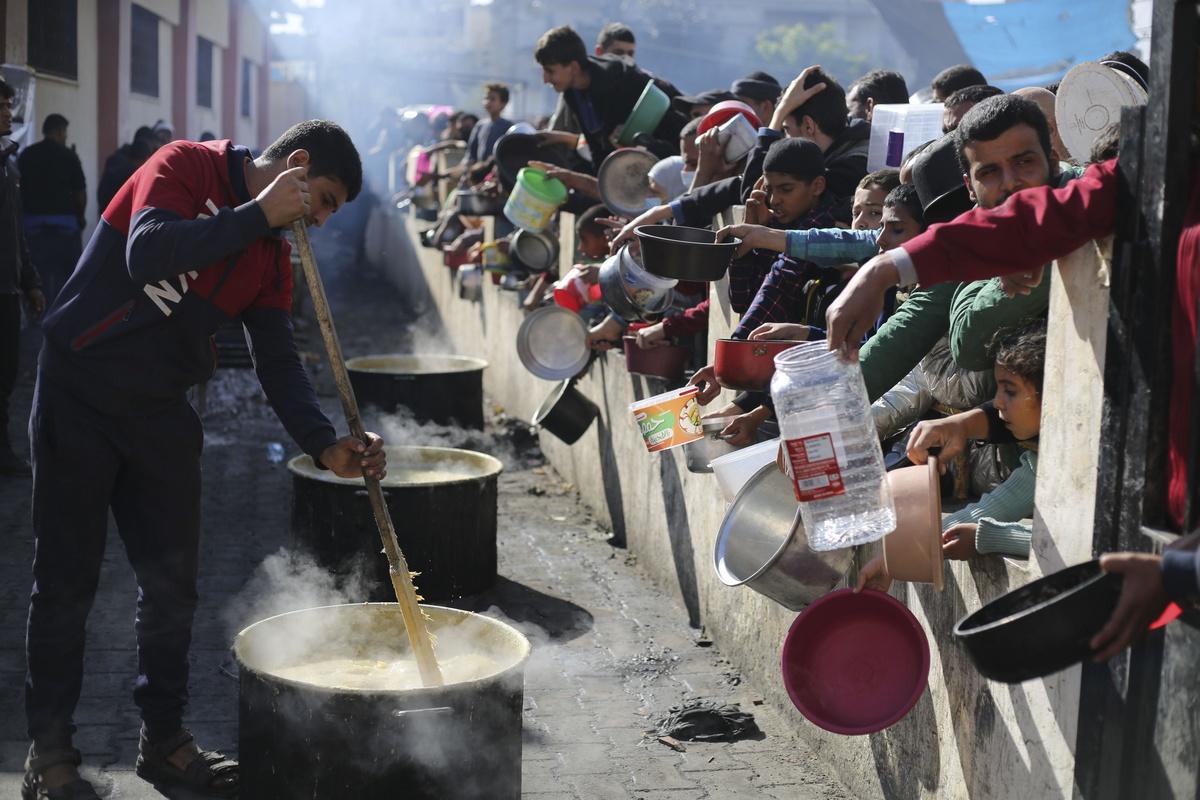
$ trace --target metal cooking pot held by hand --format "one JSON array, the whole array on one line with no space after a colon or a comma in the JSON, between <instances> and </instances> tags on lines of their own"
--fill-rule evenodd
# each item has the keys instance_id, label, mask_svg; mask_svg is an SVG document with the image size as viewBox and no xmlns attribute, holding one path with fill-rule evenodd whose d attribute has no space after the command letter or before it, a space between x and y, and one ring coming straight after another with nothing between
<instances>
[{"instance_id":1,"label":"metal cooking pot held by hand","mask_svg":"<svg viewBox=\"0 0 1200 800\"><path fill-rule=\"evenodd\" d=\"M803 342L795 340L757 340L722 338L716 341L714 348L714 369L717 381L724 388L740 391L762 391L768 388L775 370L774 357L780 353Z\"/></svg>"},{"instance_id":2,"label":"metal cooking pot held by hand","mask_svg":"<svg viewBox=\"0 0 1200 800\"><path fill-rule=\"evenodd\" d=\"M734 238L724 242L715 242L716 233L709 229L667 225L645 225L634 229L640 241L643 265L650 273L680 280L707 282L719 280L726 272L741 240Z\"/></svg>"},{"instance_id":3,"label":"metal cooking pot held by hand","mask_svg":"<svg viewBox=\"0 0 1200 800\"><path fill-rule=\"evenodd\" d=\"M568 445L573 444L585 433L599 413L597 406L577 389L569 378L557 384L538 409L531 421L533 426L542 428L551 433Z\"/></svg>"},{"instance_id":4,"label":"metal cooking pot held by hand","mask_svg":"<svg viewBox=\"0 0 1200 800\"><path fill-rule=\"evenodd\" d=\"M726 586L747 586L792 610L800 610L831 590L847 573L853 560L853 548L817 552L809 548L791 480L772 462L760 468L740 490L729 509L718 533L714 556L716 572Z\"/></svg>"}]
</instances>

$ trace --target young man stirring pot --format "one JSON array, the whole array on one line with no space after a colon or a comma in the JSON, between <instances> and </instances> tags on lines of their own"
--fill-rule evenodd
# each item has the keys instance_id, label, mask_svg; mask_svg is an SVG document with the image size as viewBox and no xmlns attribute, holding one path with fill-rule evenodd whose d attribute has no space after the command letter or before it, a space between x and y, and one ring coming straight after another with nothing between
<instances>
[{"instance_id":1,"label":"young man stirring pot","mask_svg":"<svg viewBox=\"0 0 1200 800\"><path fill-rule=\"evenodd\" d=\"M30 422L34 475L32 511L36 542L27 642L26 708L31 746L22 792L23 800L88 800L99 796L79 775L80 753L72 747L72 716L80 695L84 664L85 621L95 594L105 544L108 510L112 511L138 582L138 673L133 696L143 716L136 772L159 787L181 787L201 796L232 796L238 789L237 764L216 752L201 750L181 722L188 697L188 652L197 593L202 426L184 393L211 376L215 365L210 337L222 321L238 318L248 330L257 376L277 415L298 445L322 466L343 477L386 474L381 438L338 437L319 405L292 339L290 248L278 230L299 219L318 226L361 191L361 160L348 135L333 122L309 121L290 128L257 159L228 141L172 142L159 149L121 188L107 208L76 269L48 311Z\"/></svg>"}]
</instances>

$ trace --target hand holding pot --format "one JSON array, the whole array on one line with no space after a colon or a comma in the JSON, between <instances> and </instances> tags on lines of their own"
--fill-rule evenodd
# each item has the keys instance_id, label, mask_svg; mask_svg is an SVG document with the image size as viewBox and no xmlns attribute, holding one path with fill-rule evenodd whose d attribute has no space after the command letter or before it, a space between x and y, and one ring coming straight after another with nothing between
<instances>
[{"instance_id":1,"label":"hand holding pot","mask_svg":"<svg viewBox=\"0 0 1200 800\"><path fill-rule=\"evenodd\" d=\"M907 457L915 464L925 464L934 451L940 452L939 469L944 475L950 462L964 451L970 439L986 439L988 432L987 415L980 409L973 410L941 419L925 420L917 423L910 437L907 449Z\"/></svg>"},{"instance_id":2,"label":"hand holding pot","mask_svg":"<svg viewBox=\"0 0 1200 800\"><path fill-rule=\"evenodd\" d=\"M944 558L952 560L968 560L979 555L975 544L977 528L976 523L961 523L951 527L942 534L942 549Z\"/></svg>"},{"instance_id":3,"label":"hand holding pot","mask_svg":"<svg viewBox=\"0 0 1200 800\"><path fill-rule=\"evenodd\" d=\"M809 326L791 323L764 323L753 330L747 337L751 340L785 340L808 341L810 330Z\"/></svg>"},{"instance_id":4,"label":"hand holding pot","mask_svg":"<svg viewBox=\"0 0 1200 800\"><path fill-rule=\"evenodd\" d=\"M770 250L778 252L785 252L787 248L786 231L767 227L762 225L742 224L723 226L717 233L716 242L723 242L734 238L741 239L742 243L735 253L735 257L742 257L752 250L759 249Z\"/></svg>"},{"instance_id":5,"label":"hand holding pot","mask_svg":"<svg viewBox=\"0 0 1200 800\"><path fill-rule=\"evenodd\" d=\"M700 405L706 405L714 399L721 392L721 386L717 383L714 365L707 365L694 373L688 384L700 387L696 397Z\"/></svg>"},{"instance_id":6,"label":"hand holding pot","mask_svg":"<svg viewBox=\"0 0 1200 800\"><path fill-rule=\"evenodd\" d=\"M869 589L887 593L894 580L886 573L884 557L880 554L871 559L859 572L858 581L854 590L855 594L865 589Z\"/></svg>"},{"instance_id":7,"label":"hand holding pot","mask_svg":"<svg viewBox=\"0 0 1200 800\"><path fill-rule=\"evenodd\" d=\"M321 453L320 462L333 473L343 478L356 478L365 475L382 480L386 475L386 454L383 448L383 438L368 431L366 444L352 436L343 437L328 447Z\"/></svg>"},{"instance_id":8,"label":"hand holding pot","mask_svg":"<svg viewBox=\"0 0 1200 800\"><path fill-rule=\"evenodd\" d=\"M761 406L747 413L739 415L728 425L722 430L720 435L730 444L738 447L742 447L755 443L758 429L771 411L765 406Z\"/></svg>"},{"instance_id":9,"label":"hand holding pot","mask_svg":"<svg viewBox=\"0 0 1200 800\"><path fill-rule=\"evenodd\" d=\"M636 334L638 347L642 349L649 349L669 345L670 343L666 335L663 323L661 322L637 330Z\"/></svg>"},{"instance_id":10,"label":"hand holding pot","mask_svg":"<svg viewBox=\"0 0 1200 800\"><path fill-rule=\"evenodd\" d=\"M1123 575L1122 589L1117 605L1107 623L1092 639L1089 644L1095 652L1094 661L1105 661L1118 653L1142 635L1153 620L1162 613L1168 602L1163 583L1161 556L1143 553L1110 553L1100 557L1100 566L1105 571Z\"/></svg>"}]
</instances>

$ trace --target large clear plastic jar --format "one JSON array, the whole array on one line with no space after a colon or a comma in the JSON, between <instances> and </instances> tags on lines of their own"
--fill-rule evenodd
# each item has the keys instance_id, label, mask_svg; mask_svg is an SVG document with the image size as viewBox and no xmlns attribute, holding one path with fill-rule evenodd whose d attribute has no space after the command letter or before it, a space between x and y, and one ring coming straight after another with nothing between
<instances>
[{"instance_id":1,"label":"large clear plastic jar","mask_svg":"<svg viewBox=\"0 0 1200 800\"><path fill-rule=\"evenodd\" d=\"M770 387L810 549L821 551L837 549L878 540L896 528L895 510L859 364L842 362L823 340L791 347L774 358L776 368Z\"/></svg>"}]
</instances>

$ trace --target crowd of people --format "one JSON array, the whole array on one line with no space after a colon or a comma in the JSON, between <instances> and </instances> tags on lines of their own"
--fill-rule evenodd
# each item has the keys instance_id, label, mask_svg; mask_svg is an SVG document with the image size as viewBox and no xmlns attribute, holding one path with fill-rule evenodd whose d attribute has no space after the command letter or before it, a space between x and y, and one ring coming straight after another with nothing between
<instances>
[{"instance_id":1,"label":"crowd of people","mask_svg":"<svg viewBox=\"0 0 1200 800\"><path fill-rule=\"evenodd\" d=\"M585 288L597 280L596 262L625 248L637 259L637 228L661 223L718 228L717 240L739 240L722 298L739 316L735 339L820 341L859 363L887 464L923 463L939 447L949 494L964 503L943 519L943 553L950 559L1030 556L1050 284L1045 263L1113 230L1119 174L1115 127L1099 137L1087 160L1067 152L1054 118L1056 85L1003 92L970 65L950 66L919 91L943 104L943 135L912 147L896 166L868 171L872 120L879 106L909 103L912 88L898 72L874 69L846 84L816 65L784 84L761 69L692 96L637 66L635 33L616 22L603 28L591 51L571 27L553 28L538 40L533 58L559 99L553 115L533 122L505 118L511 91L501 82L484 86L481 115L442 106L382 113L363 161L343 129L327 121L301 122L258 155L227 141L181 142L166 123L144 128L108 158L96 194L103 218L83 248L87 189L64 115L45 117L42 142L0 159L0 474L23 477L32 471L12 445L7 402L14 386L21 313L48 318L29 430L34 463L35 586L29 615L26 700L31 746L24 784L26 798L98 797L79 773L71 717L80 692L86 617L96 586L111 507L139 581L139 775L215 797L237 793L236 763L197 745L181 721L187 698L187 651L196 597L199 521L199 422L184 393L212 373L211 335L222 319L239 318L247 327L262 387L293 438L316 462L345 477L386 474L382 441L339 437L321 409L291 337L291 260L278 230L298 220L319 225L369 186L378 197L394 186L395 153L408 153L407 186L388 202L408 202L435 223L424 242L479 264L498 254L511 283L526 279L528 309L574 295L595 349L608 349L633 327ZM566 186L580 264L561 276L553 264L530 270L510 247L514 226L498 214L491 243L480 218L436 201L439 184L501 200L514 188L499 154L512 135L532 135L539 155L524 162ZM1200 180L1196 180L1178 253L1168 474L1170 517L1181 527L1187 502L1200 243ZM1126 576L1121 602L1092 645L1100 660L1128 646L1171 599L1192 604L1200 593L1200 565L1193 537L1163 554L1108 554L1101 565ZM625 123L650 83L670 101L655 126L629 138L652 159L647 207L622 215L604 205L597 173L620 146ZM693 342L708 332L710 287L680 281L661 315L635 330L638 348ZM708 415L733 418L722 433L737 445L772 437L775 412L768 392L745 392ZM707 407L721 391L698 346L691 382ZM1148 68L1129 52L1094 58L1148 87ZM754 129L753 144L730 160L724 124L739 116ZM862 568L858 587L887 588L885 567L876 560ZM11 133L13 90L0 80L0 137Z\"/></svg>"},{"instance_id":2,"label":"crowd of people","mask_svg":"<svg viewBox=\"0 0 1200 800\"><path fill-rule=\"evenodd\" d=\"M580 264L565 275L532 269L526 308L556 301L565 282L596 281L596 262L625 247L637 251L637 228L660 223L696 227L720 226L718 241L740 239L724 298L739 316L734 339L829 340L829 346L859 361L888 468L927 461L932 448L941 448L944 488L963 508L943 518L943 551L946 558L1030 557L1049 291L1042 265L1111 229L1119 128L1115 124L1098 136L1089 159L1068 152L1055 121L1056 84L1003 91L971 65L949 66L916 92L898 72L875 68L845 85L819 66L808 67L787 84L756 70L724 87L684 96L671 82L635 66L636 36L627 26L613 23L602 30L591 53L571 27L552 28L539 39L533 57L560 98L554 115L537 125L503 122L508 130L534 132L547 157L529 163L570 188L566 209L576 214ZM1200 564L1186 548L1160 556L1107 555L1104 568L1127 573L1127 589L1113 621L1095 641L1099 657L1109 657L1133 641L1144 618L1170 598L1195 598ZM653 131L639 133L633 144L658 159L647 178L653 196L644 212L620 216L603 205L597 177L606 158L618 149L624 123L648 82L670 96L670 106ZM588 345L605 350L632 332L640 348L697 343L708 330L709 294L704 284L679 283L663 316L633 325L598 301L578 309L590 323ZM943 104L942 137L910 147L899 166L867 171L872 116L877 105L908 103L919 96ZM1171 515L1182 526L1190 399L1184 400L1195 339L1194 279L1181 277L1175 360L1182 376L1172 401ZM747 391L707 416L733 418L722 434L739 446L778 435L769 393ZM485 250L482 220L458 213L449 203L428 242L479 262ZM511 188L488 147L471 149L458 186L504 197ZM758 132L755 147L731 162L718 124L740 113ZM1134 54L1118 51L1091 58L1149 88L1149 69ZM707 405L721 393L712 365L701 364L705 348L696 346L692 382ZM886 587L890 583L877 560L863 569L858 586ZM503 251L514 228L499 215L494 230ZM485 111L496 121L497 85L488 85ZM730 212L744 206L744 220L733 224Z\"/></svg>"}]
</instances>

